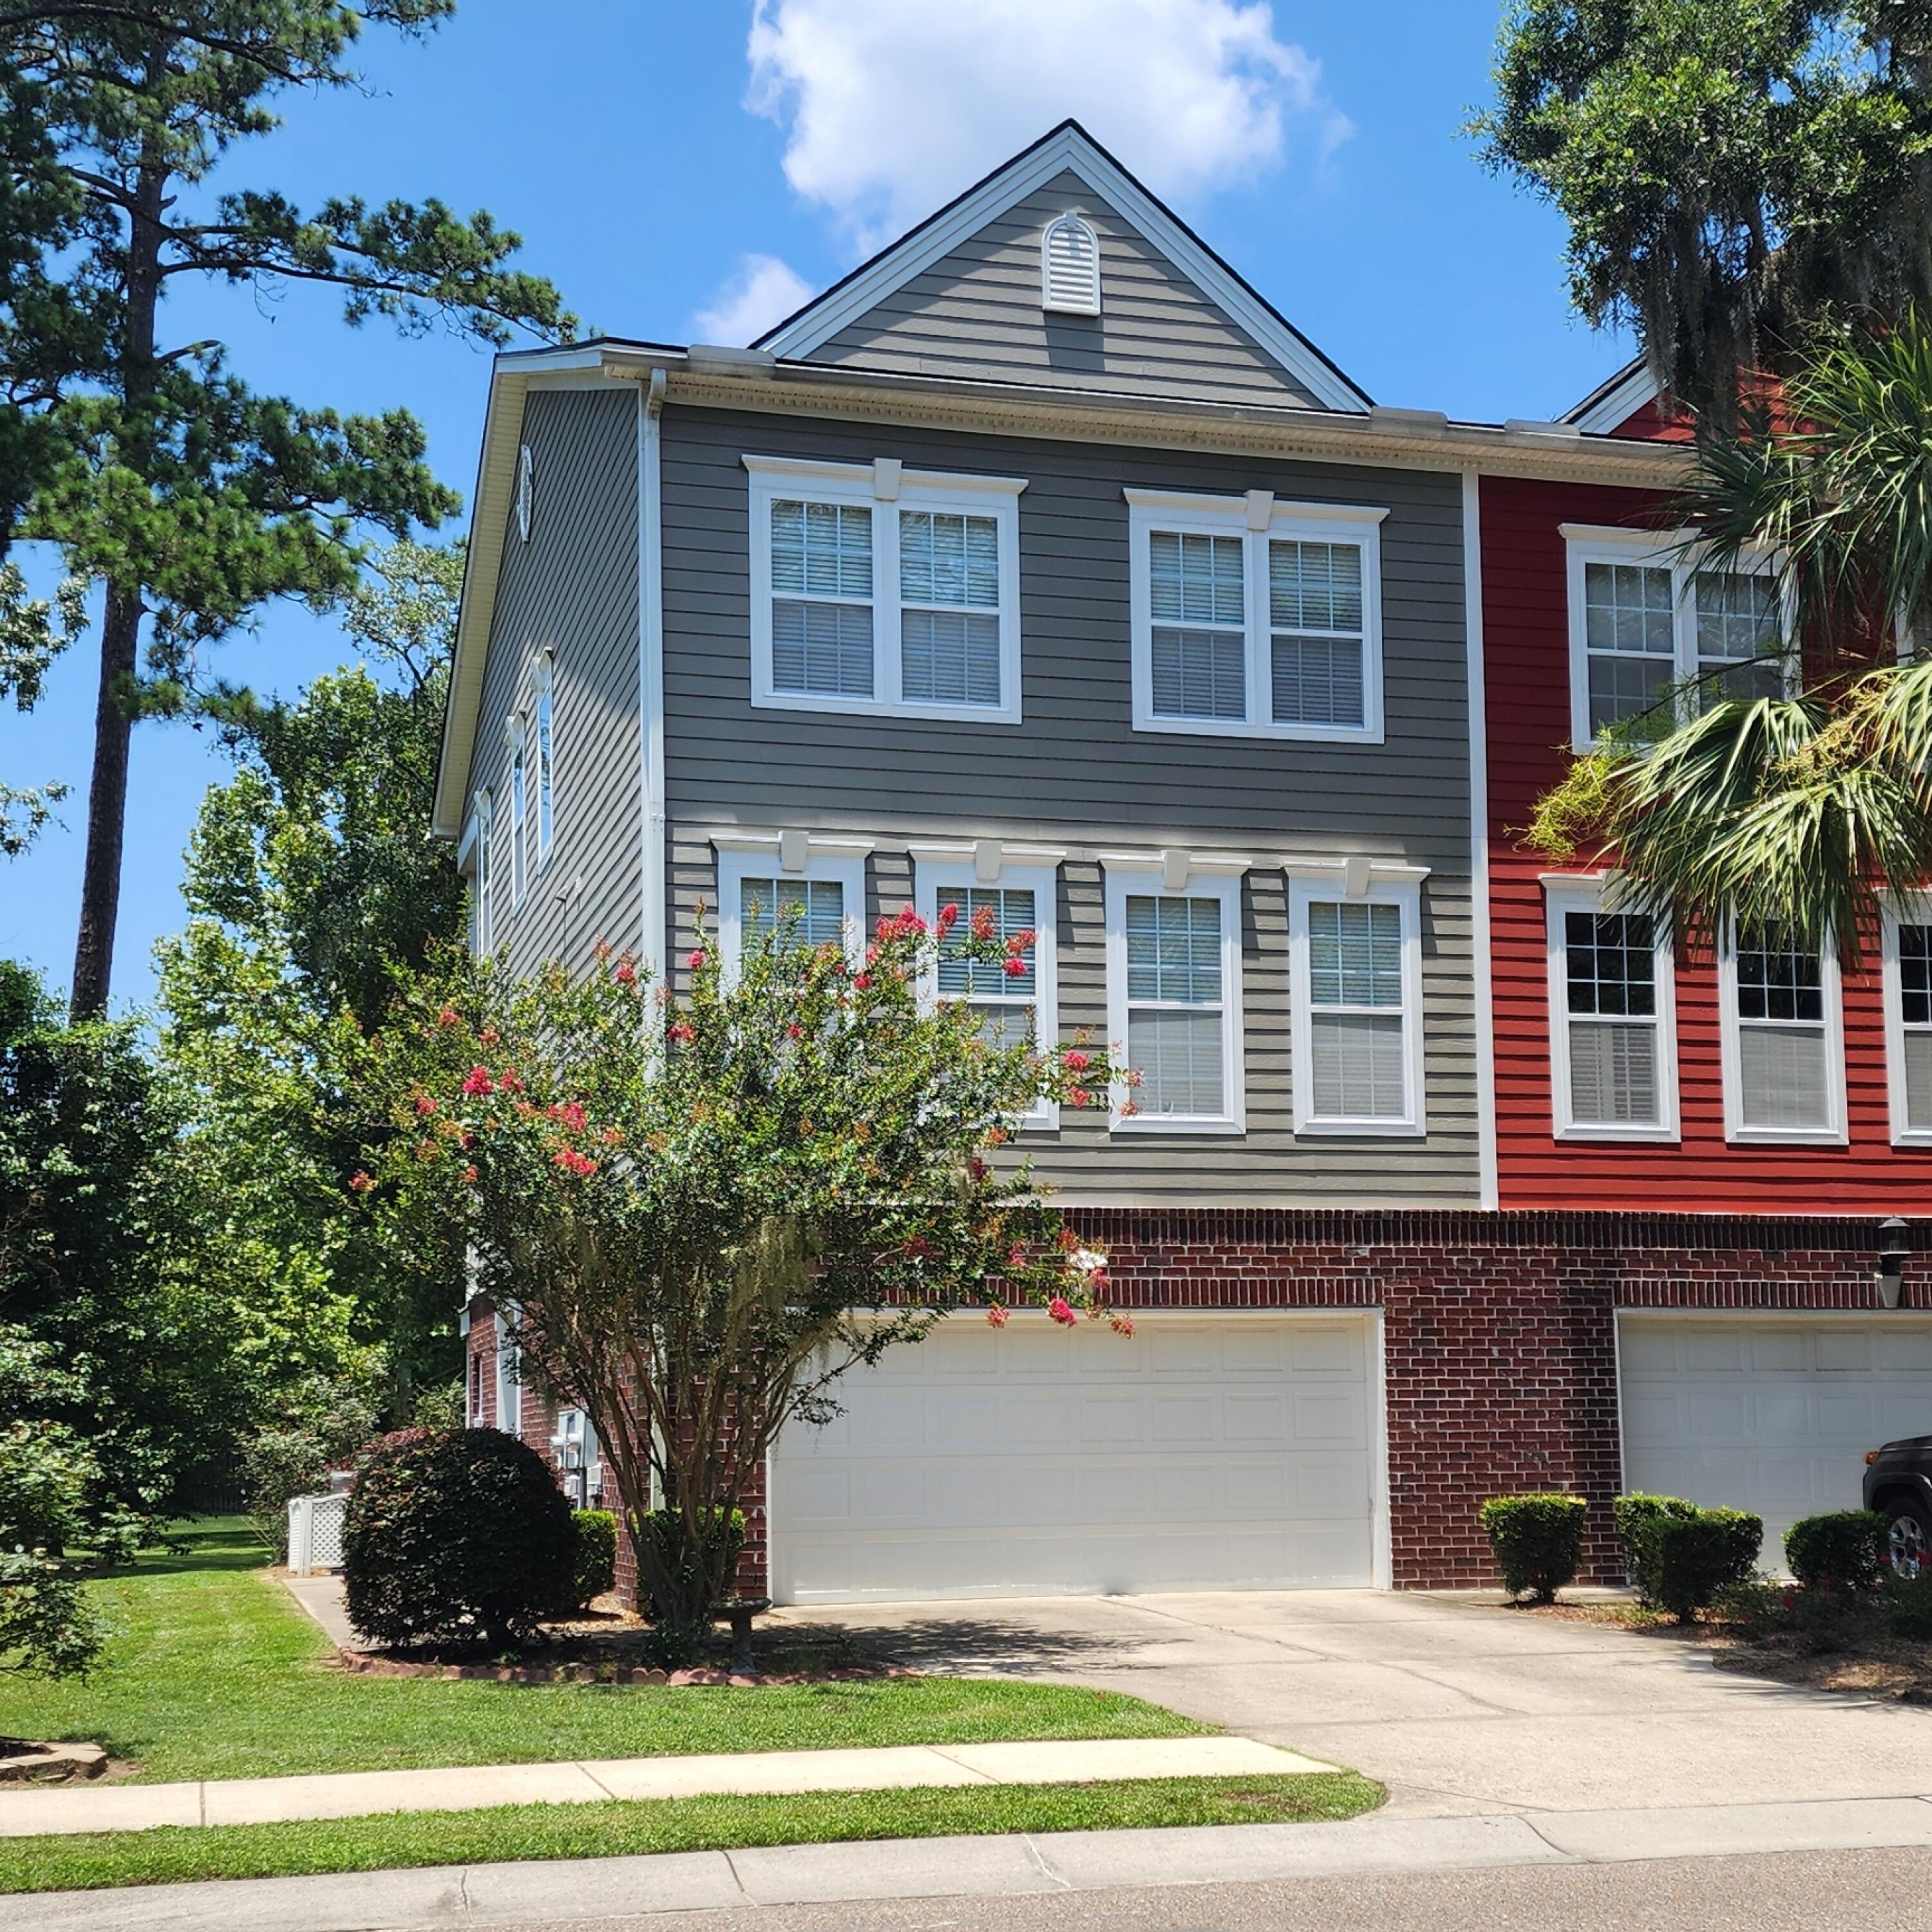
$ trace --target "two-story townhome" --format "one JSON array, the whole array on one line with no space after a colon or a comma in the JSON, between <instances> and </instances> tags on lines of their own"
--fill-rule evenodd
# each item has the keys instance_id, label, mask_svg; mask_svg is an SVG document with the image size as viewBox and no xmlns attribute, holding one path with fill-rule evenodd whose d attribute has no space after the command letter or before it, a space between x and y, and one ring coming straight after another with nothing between
<instances>
[{"instance_id":1,"label":"two-story townhome","mask_svg":"<svg viewBox=\"0 0 1932 1932\"><path fill-rule=\"evenodd\" d=\"M1021 1142L1140 1319L1132 1342L1018 1316L1003 1330L958 1318L845 1387L841 1420L788 1437L773 1459L746 1564L781 1600L1304 1584L1444 1584L1487 1576L1475 1504L1492 1492L1560 1485L1606 1497L1621 1483L1619 1311L1648 1306L1862 1307L1874 1299L1871 1224L1793 1220L1833 1204L1793 1191L1712 1219L1693 1183L1664 1216L1642 1192L1543 1184L1520 1144L1526 1022L1491 988L1492 920L1520 950L1518 875L1488 774L1547 738L1484 644L1514 609L1496 518L1574 493L1641 506L1672 488L1685 458L1666 441L1378 407L1102 149L1066 123L744 350L608 340L500 358L490 399L436 812L471 882L475 942L523 969L610 943L674 974L704 926L729 952L760 910L795 903L812 934L864 931L880 913L950 902L1040 937L1025 980L953 988L1049 1040L1090 1028L1142 1072L1135 1108L1029 1119ZM472 1413L543 1441L581 1441L581 1418L538 1414L482 1304L470 1318ZM1560 589L1557 631L1521 647L1568 663ZM1932 1372L1911 1390L1932 1429ZM1832 1335L1877 1333L1844 1313Z\"/></svg>"}]
</instances>

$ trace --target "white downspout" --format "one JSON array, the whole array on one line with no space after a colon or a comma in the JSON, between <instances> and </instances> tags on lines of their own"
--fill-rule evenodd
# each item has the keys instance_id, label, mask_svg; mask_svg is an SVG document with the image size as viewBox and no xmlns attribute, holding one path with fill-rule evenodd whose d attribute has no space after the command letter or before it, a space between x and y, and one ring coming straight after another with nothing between
<instances>
[{"instance_id":1,"label":"white downspout","mask_svg":"<svg viewBox=\"0 0 1932 1932\"><path fill-rule=\"evenodd\" d=\"M1466 471L1462 478L1462 495L1468 749L1469 823L1471 866L1473 1028L1476 1061L1480 1202L1483 1209L1494 1211L1500 1204L1492 973L1486 703L1480 544L1480 477L1475 471Z\"/></svg>"},{"instance_id":2,"label":"white downspout","mask_svg":"<svg viewBox=\"0 0 1932 1932\"><path fill-rule=\"evenodd\" d=\"M666 371L657 367L639 392L638 590L640 607L640 778L642 796L642 947L645 970L655 982L668 977L668 866L664 780L663 610L662 572L660 420L667 386Z\"/></svg>"}]
</instances>

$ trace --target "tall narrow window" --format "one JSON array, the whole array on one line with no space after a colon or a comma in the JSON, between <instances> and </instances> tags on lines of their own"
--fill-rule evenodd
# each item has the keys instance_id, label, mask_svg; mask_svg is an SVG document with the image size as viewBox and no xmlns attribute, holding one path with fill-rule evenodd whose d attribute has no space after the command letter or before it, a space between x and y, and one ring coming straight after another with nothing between
<instances>
[{"instance_id":1,"label":"tall narrow window","mask_svg":"<svg viewBox=\"0 0 1932 1932\"><path fill-rule=\"evenodd\" d=\"M1932 903L1921 898L1901 915L1888 910L1885 919L1884 992L1886 1013L1892 1138L1897 1142L1932 1142Z\"/></svg>"},{"instance_id":2,"label":"tall narrow window","mask_svg":"<svg viewBox=\"0 0 1932 1932\"><path fill-rule=\"evenodd\" d=\"M511 863L512 868L511 890L512 905L520 907L525 897L528 880L526 750L526 739L520 729L514 735L512 746L510 780Z\"/></svg>"},{"instance_id":3,"label":"tall narrow window","mask_svg":"<svg viewBox=\"0 0 1932 1932\"><path fill-rule=\"evenodd\" d=\"M1654 707L1677 676L1672 572L1665 568L1592 560L1584 565L1584 619L1588 655L1588 727L1592 740L1606 727L1639 716Z\"/></svg>"},{"instance_id":4,"label":"tall narrow window","mask_svg":"<svg viewBox=\"0 0 1932 1932\"><path fill-rule=\"evenodd\" d=\"M994 706L1000 701L1000 581L998 524L993 518L903 509L898 515L902 660L902 691L904 698L935 704Z\"/></svg>"},{"instance_id":5,"label":"tall narrow window","mask_svg":"<svg viewBox=\"0 0 1932 1932\"><path fill-rule=\"evenodd\" d=\"M1295 1130L1298 1132L1408 1133L1421 1130L1420 994L1419 956L1420 873L1402 866L1353 897L1341 894L1334 873L1291 874L1289 882L1290 1004Z\"/></svg>"},{"instance_id":6,"label":"tall narrow window","mask_svg":"<svg viewBox=\"0 0 1932 1932\"><path fill-rule=\"evenodd\" d=\"M478 794L476 800L476 829L472 937L473 952L478 958L489 956L494 946L494 898L498 872L497 856L494 840L492 796L487 790Z\"/></svg>"},{"instance_id":7,"label":"tall narrow window","mask_svg":"<svg viewBox=\"0 0 1932 1932\"><path fill-rule=\"evenodd\" d=\"M512 922L508 916L513 902L512 884L514 870L514 818L506 796L493 814L494 847L490 892L489 946L492 952L501 950L507 941Z\"/></svg>"},{"instance_id":8,"label":"tall narrow window","mask_svg":"<svg viewBox=\"0 0 1932 1932\"><path fill-rule=\"evenodd\" d=\"M1125 901L1128 1062L1141 1072L1140 1108L1148 1116L1216 1116L1224 1109L1227 1069L1223 1050L1221 904L1215 898L1136 894Z\"/></svg>"},{"instance_id":9,"label":"tall narrow window","mask_svg":"<svg viewBox=\"0 0 1932 1932\"><path fill-rule=\"evenodd\" d=\"M1670 952L1654 920L1647 914L1603 911L1595 884L1557 882L1548 886L1552 1119L1556 1134L1584 1138L1669 1138L1675 1136L1676 1117L1673 1000Z\"/></svg>"},{"instance_id":10,"label":"tall narrow window","mask_svg":"<svg viewBox=\"0 0 1932 1932\"><path fill-rule=\"evenodd\" d=\"M510 1326L500 1315L496 1318L496 1427L504 1432L520 1436L521 1426L520 1355Z\"/></svg>"},{"instance_id":11,"label":"tall narrow window","mask_svg":"<svg viewBox=\"0 0 1932 1932\"><path fill-rule=\"evenodd\" d=\"M476 1427L484 1426L483 1357L480 1349L472 1348L469 1354L468 1398L467 1420L470 1426Z\"/></svg>"},{"instance_id":12,"label":"tall narrow window","mask_svg":"<svg viewBox=\"0 0 1932 1932\"><path fill-rule=\"evenodd\" d=\"M1100 261L1097 236L1089 223L1070 212L1048 223L1042 237L1042 307L1045 310L1096 316L1101 310Z\"/></svg>"},{"instance_id":13,"label":"tall narrow window","mask_svg":"<svg viewBox=\"0 0 1932 1932\"><path fill-rule=\"evenodd\" d=\"M552 676L547 658L540 669L535 706L535 744L536 800L536 854L539 866L548 860L553 844L554 826L554 698Z\"/></svg>"},{"instance_id":14,"label":"tall narrow window","mask_svg":"<svg viewBox=\"0 0 1932 1932\"><path fill-rule=\"evenodd\" d=\"M1149 537L1153 709L1156 716L1241 721L1246 716L1246 662L1243 544L1238 537L1156 530Z\"/></svg>"},{"instance_id":15,"label":"tall narrow window","mask_svg":"<svg viewBox=\"0 0 1932 1932\"><path fill-rule=\"evenodd\" d=\"M1360 547L1358 544L1277 541L1269 543L1271 716L1275 722L1360 727L1364 722L1364 615Z\"/></svg>"},{"instance_id":16,"label":"tall narrow window","mask_svg":"<svg viewBox=\"0 0 1932 1932\"><path fill-rule=\"evenodd\" d=\"M1734 1135L1813 1138L1838 1137L1841 1132L1843 1071L1838 1036L1835 965L1828 957L1796 944L1786 933L1746 927L1736 934L1725 958L1730 1111Z\"/></svg>"},{"instance_id":17,"label":"tall narrow window","mask_svg":"<svg viewBox=\"0 0 1932 1932\"><path fill-rule=\"evenodd\" d=\"M854 505L778 500L771 503L772 668L774 687L780 692L871 697L874 691L872 519L870 508Z\"/></svg>"}]
</instances>

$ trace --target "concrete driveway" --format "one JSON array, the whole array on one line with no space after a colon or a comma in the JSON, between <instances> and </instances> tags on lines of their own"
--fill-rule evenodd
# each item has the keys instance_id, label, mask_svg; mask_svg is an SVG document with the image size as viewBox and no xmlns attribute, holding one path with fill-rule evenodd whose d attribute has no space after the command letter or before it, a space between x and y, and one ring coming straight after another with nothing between
<instances>
[{"instance_id":1,"label":"concrete driveway","mask_svg":"<svg viewBox=\"0 0 1932 1932\"><path fill-rule=\"evenodd\" d=\"M772 1613L787 1624L843 1626L905 1664L939 1672L1053 1678L1130 1693L1213 1723L1352 1767L1386 1784L1394 1815L1452 1816L1504 1811L1685 1806L1932 1794L1932 1709L1772 1684L1713 1667L1708 1654L1667 1639L1507 1612L1470 1598L1406 1593L1304 1591L793 1608Z\"/></svg>"}]
</instances>

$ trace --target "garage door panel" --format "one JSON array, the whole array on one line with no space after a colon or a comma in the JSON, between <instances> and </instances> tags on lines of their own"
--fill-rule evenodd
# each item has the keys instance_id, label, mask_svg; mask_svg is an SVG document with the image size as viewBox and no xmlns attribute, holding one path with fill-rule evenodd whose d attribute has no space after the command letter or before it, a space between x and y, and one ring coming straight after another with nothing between
<instances>
[{"instance_id":1,"label":"garage door panel","mask_svg":"<svg viewBox=\"0 0 1932 1932\"><path fill-rule=\"evenodd\" d=\"M1368 1324L1360 1317L1316 1320L1246 1318L1148 1322L1131 1342L1087 1324L1071 1333L1016 1323L1002 1332L943 1324L926 1342L893 1352L840 1387L848 1416L829 1430L789 1431L773 1457L772 1515L773 1593L787 1600L1370 1582L1373 1570Z\"/></svg>"},{"instance_id":2,"label":"garage door panel","mask_svg":"<svg viewBox=\"0 0 1932 1932\"><path fill-rule=\"evenodd\" d=\"M1811 1319L1747 1316L1682 1320L1626 1316L1619 1327L1625 1487L1683 1496L1704 1505L1746 1508L1766 1519L1761 1565L1781 1570L1784 1532L1800 1516L1858 1505L1864 1450L1896 1437L1932 1432L1932 1328L1922 1320L1846 1314Z\"/></svg>"}]
</instances>

